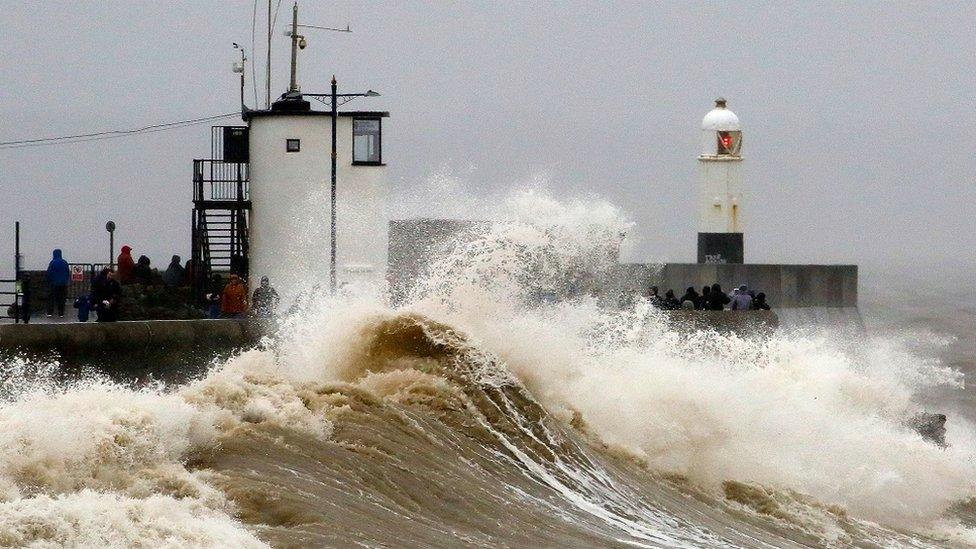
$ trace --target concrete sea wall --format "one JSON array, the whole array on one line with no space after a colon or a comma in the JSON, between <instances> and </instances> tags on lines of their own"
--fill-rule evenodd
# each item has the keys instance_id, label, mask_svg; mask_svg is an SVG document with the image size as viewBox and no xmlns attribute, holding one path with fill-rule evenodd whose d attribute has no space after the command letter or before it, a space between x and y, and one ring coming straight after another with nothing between
<instances>
[{"instance_id":1,"label":"concrete sea wall","mask_svg":"<svg viewBox=\"0 0 976 549\"><path fill-rule=\"evenodd\" d=\"M105 323L21 324L0 325L0 351L15 352L55 352L63 354L118 353L150 353L165 349L214 348L230 348L256 344L270 329L267 322L253 319L204 320L142 321Z\"/></svg>"},{"instance_id":2,"label":"concrete sea wall","mask_svg":"<svg viewBox=\"0 0 976 549\"><path fill-rule=\"evenodd\" d=\"M616 266L610 276L601 282L596 292L608 303L619 302L628 295L646 295L651 285L658 286L662 294L670 288L679 296L691 285L699 291L703 286L719 283L726 292L743 284L766 294L768 303L774 308L808 308L812 307L847 308L856 307L858 298L858 269L856 265L721 264L676 263L658 264L624 263ZM388 278L394 302L399 302L410 290L418 278L423 276L431 262L452 242L475 238L490 224L478 221L442 219L411 219L392 221L389 226L389 249Z\"/></svg>"},{"instance_id":3,"label":"concrete sea wall","mask_svg":"<svg viewBox=\"0 0 976 549\"><path fill-rule=\"evenodd\" d=\"M750 288L766 294L768 303L774 308L843 307L856 307L858 296L858 270L856 265L798 265L776 264L718 264L668 263L663 265L647 264L620 264L614 278L615 285L620 291L646 293L650 286L657 285L662 294L669 289L674 290L676 295L681 296L687 287L694 286L699 292L703 286L719 283L726 292L744 284Z\"/></svg>"}]
</instances>

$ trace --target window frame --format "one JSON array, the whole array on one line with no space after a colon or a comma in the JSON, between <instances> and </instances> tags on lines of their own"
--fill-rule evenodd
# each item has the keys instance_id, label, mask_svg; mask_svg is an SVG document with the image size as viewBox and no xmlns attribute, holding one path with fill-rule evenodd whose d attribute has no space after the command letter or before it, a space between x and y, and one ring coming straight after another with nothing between
<instances>
[{"instance_id":1,"label":"window frame","mask_svg":"<svg viewBox=\"0 0 976 549\"><path fill-rule=\"evenodd\" d=\"M352 165L365 166L383 166L382 145L383 138L382 137L382 117L376 116L357 116L353 117L351 130L352 136ZM376 121L378 126L377 137L377 156L378 160L374 161L360 161L356 160L356 121Z\"/></svg>"},{"instance_id":2,"label":"window frame","mask_svg":"<svg viewBox=\"0 0 976 549\"><path fill-rule=\"evenodd\" d=\"M301 138L286 138L286 153L296 153L301 152ZM296 144L296 148L292 149L292 144Z\"/></svg>"},{"instance_id":3,"label":"window frame","mask_svg":"<svg viewBox=\"0 0 976 549\"><path fill-rule=\"evenodd\" d=\"M728 156L736 157L740 155L742 136L740 130L720 130L716 132L717 147L716 148L716 155L721 157ZM730 147L724 147L723 139L726 135L730 140Z\"/></svg>"}]
</instances>

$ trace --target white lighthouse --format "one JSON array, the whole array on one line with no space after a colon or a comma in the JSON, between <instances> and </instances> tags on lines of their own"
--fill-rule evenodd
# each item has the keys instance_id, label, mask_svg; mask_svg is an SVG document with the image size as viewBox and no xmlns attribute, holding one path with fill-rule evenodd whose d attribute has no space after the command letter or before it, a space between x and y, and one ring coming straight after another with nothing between
<instances>
[{"instance_id":1,"label":"white lighthouse","mask_svg":"<svg viewBox=\"0 0 976 549\"><path fill-rule=\"evenodd\" d=\"M698 210L698 240L697 259L699 263L744 263L744 256L742 195L743 189L741 174L742 159L741 152L742 136L739 118L727 107L725 98L715 100L715 107L702 119L701 136L701 153L698 158L699 169Z\"/></svg>"}]
</instances>

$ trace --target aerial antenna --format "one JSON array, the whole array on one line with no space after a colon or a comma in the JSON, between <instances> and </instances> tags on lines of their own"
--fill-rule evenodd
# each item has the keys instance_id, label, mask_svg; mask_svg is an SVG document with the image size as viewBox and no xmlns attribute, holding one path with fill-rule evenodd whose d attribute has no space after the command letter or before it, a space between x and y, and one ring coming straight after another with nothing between
<instances>
[{"instance_id":1,"label":"aerial antenna","mask_svg":"<svg viewBox=\"0 0 976 549\"><path fill-rule=\"evenodd\" d=\"M271 82L272 36L273 27L272 10L271 4L273 0L268 0L267 36L267 50L266 73L266 109L270 109L271 87Z\"/></svg>"},{"instance_id":2,"label":"aerial antenna","mask_svg":"<svg viewBox=\"0 0 976 549\"><path fill-rule=\"evenodd\" d=\"M240 73L240 96L242 113L248 110L245 104L244 96L245 84L245 63L247 59L244 48L235 42L233 45L234 49L240 50L241 56L241 60L238 62L234 62L233 67L233 72Z\"/></svg>"},{"instance_id":3,"label":"aerial antenna","mask_svg":"<svg viewBox=\"0 0 976 549\"><path fill-rule=\"evenodd\" d=\"M300 91L297 81L297 56L299 48L303 50L307 47L306 37L297 33L299 28L304 28L337 32L351 33L352 32L348 24L345 28L328 27L316 25L298 24L298 6L296 1L293 6L293 21L290 29L286 29L284 35L292 38L290 83L288 93L296 93Z\"/></svg>"},{"instance_id":4,"label":"aerial antenna","mask_svg":"<svg viewBox=\"0 0 976 549\"><path fill-rule=\"evenodd\" d=\"M346 28L342 28L328 27L313 25L307 25L301 24L296 26L300 28L308 28L322 30L350 33L352 32L348 24L347 24Z\"/></svg>"}]
</instances>

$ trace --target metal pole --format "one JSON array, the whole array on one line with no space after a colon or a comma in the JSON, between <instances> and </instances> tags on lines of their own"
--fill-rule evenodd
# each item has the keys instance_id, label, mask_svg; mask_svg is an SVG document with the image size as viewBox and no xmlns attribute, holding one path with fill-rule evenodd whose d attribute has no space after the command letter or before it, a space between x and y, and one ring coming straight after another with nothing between
<instances>
[{"instance_id":1,"label":"metal pole","mask_svg":"<svg viewBox=\"0 0 976 549\"><path fill-rule=\"evenodd\" d=\"M266 109L270 109L271 85L271 65L272 21L272 0L268 0L267 38L267 51L266 74Z\"/></svg>"},{"instance_id":2,"label":"metal pole","mask_svg":"<svg viewBox=\"0 0 976 549\"><path fill-rule=\"evenodd\" d=\"M15 324L19 324L21 318L23 313L20 309L23 305L20 299L19 290L21 265L20 264L21 257L20 250L20 223L18 220L15 224L15 286L14 290L15 320Z\"/></svg>"},{"instance_id":3,"label":"metal pole","mask_svg":"<svg viewBox=\"0 0 976 549\"><path fill-rule=\"evenodd\" d=\"M116 229L116 224L111 220L106 223L105 227L110 236L110 255L108 264L109 268L114 269L115 265L114 263L115 259L114 255L114 232Z\"/></svg>"},{"instance_id":4,"label":"metal pole","mask_svg":"<svg viewBox=\"0 0 976 549\"><path fill-rule=\"evenodd\" d=\"M336 149L337 127L337 82L334 74L331 83L332 134L331 137L331 241L330 276L330 287L333 295L336 291L336 249L337 251L336 238L337 229L336 214L337 196L336 187L336 162L337 156Z\"/></svg>"},{"instance_id":5,"label":"metal pole","mask_svg":"<svg viewBox=\"0 0 976 549\"><path fill-rule=\"evenodd\" d=\"M298 91L297 80L297 59L298 41L299 39L297 30L298 22L298 12L297 1L293 7L293 19L291 35L292 42L291 51L291 57L290 80L289 92L294 92Z\"/></svg>"},{"instance_id":6,"label":"metal pole","mask_svg":"<svg viewBox=\"0 0 976 549\"><path fill-rule=\"evenodd\" d=\"M241 52L241 56L242 60L241 65L242 69L240 79L240 94L241 106L242 114L245 110L245 102L244 98L245 90L245 74L246 70L245 65L246 59L244 51L242 47ZM254 106L257 108L257 105Z\"/></svg>"},{"instance_id":7,"label":"metal pole","mask_svg":"<svg viewBox=\"0 0 976 549\"><path fill-rule=\"evenodd\" d=\"M18 220L15 224L15 277L18 281L20 277L21 266L20 261L21 261L20 246L20 223Z\"/></svg>"}]
</instances>

